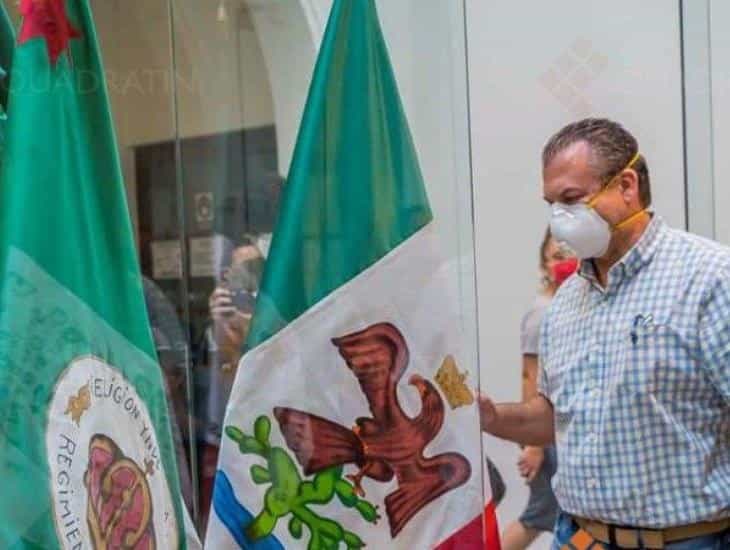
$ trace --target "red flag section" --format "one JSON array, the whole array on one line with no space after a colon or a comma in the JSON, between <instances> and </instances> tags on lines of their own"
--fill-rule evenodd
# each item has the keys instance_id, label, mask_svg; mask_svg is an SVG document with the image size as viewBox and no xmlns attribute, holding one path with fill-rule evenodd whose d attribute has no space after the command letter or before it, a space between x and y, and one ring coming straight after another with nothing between
<instances>
[{"instance_id":1,"label":"red flag section","mask_svg":"<svg viewBox=\"0 0 730 550\"><path fill-rule=\"evenodd\" d=\"M483 515L476 517L461 529L437 546L435 550L501 550L498 525L496 515L496 506L494 502L490 502L485 509Z\"/></svg>"},{"instance_id":2,"label":"red flag section","mask_svg":"<svg viewBox=\"0 0 730 550\"><path fill-rule=\"evenodd\" d=\"M19 45L35 38L42 37L46 40L48 53L53 66L61 55L68 48L70 40L81 36L80 32L72 26L67 16L65 5L65 0L21 0L19 9L23 19L19 37Z\"/></svg>"}]
</instances>

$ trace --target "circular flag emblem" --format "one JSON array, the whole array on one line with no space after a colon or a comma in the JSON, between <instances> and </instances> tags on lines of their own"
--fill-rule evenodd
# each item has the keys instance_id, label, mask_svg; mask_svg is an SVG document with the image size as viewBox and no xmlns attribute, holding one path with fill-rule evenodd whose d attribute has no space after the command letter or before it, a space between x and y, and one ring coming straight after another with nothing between
<instances>
[{"instance_id":1,"label":"circular flag emblem","mask_svg":"<svg viewBox=\"0 0 730 550\"><path fill-rule=\"evenodd\" d=\"M66 549L92 548L148 550L178 547L178 532L175 510L161 460L157 439L147 408L130 383L114 367L95 357L83 357L74 360L59 378L50 406L46 442L51 478L54 517L60 546Z\"/></svg>"}]
</instances>

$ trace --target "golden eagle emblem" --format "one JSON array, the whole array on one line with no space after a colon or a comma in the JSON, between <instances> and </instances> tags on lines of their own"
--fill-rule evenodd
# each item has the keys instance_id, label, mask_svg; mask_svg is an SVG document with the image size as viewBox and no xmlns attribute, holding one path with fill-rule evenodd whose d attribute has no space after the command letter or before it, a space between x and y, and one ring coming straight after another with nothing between
<instances>
[{"instance_id":1,"label":"golden eagle emblem","mask_svg":"<svg viewBox=\"0 0 730 550\"><path fill-rule=\"evenodd\" d=\"M474 404L474 395L466 383L467 373L460 373L453 357L449 355L444 360L435 377L435 381L446 396L452 410L464 406L468 406Z\"/></svg>"},{"instance_id":2,"label":"golden eagle emblem","mask_svg":"<svg viewBox=\"0 0 730 550\"><path fill-rule=\"evenodd\" d=\"M66 415L70 415L72 420L78 427L80 424L80 420L83 415L91 406L91 395L88 383L79 389L77 395L73 395L69 397L67 407L64 413Z\"/></svg>"}]
</instances>

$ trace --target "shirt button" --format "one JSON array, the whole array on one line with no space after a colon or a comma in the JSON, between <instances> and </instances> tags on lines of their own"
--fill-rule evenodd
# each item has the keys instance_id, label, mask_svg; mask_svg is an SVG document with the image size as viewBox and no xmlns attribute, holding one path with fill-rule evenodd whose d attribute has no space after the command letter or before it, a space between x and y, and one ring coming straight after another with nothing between
<instances>
[{"instance_id":1,"label":"shirt button","mask_svg":"<svg viewBox=\"0 0 730 550\"><path fill-rule=\"evenodd\" d=\"M599 398L601 394L602 393L600 388L596 387L594 387L591 392L592 396L595 398Z\"/></svg>"},{"instance_id":2,"label":"shirt button","mask_svg":"<svg viewBox=\"0 0 730 550\"><path fill-rule=\"evenodd\" d=\"M587 441L590 443L595 443L597 439L596 435L594 434L589 434L587 437Z\"/></svg>"},{"instance_id":3,"label":"shirt button","mask_svg":"<svg viewBox=\"0 0 730 550\"><path fill-rule=\"evenodd\" d=\"M587 480L587 485L589 489L595 489L597 486L598 488L598 480L594 478L591 478Z\"/></svg>"}]
</instances>

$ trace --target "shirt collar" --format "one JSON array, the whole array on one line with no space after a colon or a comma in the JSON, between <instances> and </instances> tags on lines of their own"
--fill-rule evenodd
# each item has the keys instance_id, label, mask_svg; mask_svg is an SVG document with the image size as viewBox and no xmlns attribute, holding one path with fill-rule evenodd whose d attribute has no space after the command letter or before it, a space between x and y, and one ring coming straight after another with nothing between
<instances>
[{"instance_id":1,"label":"shirt collar","mask_svg":"<svg viewBox=\"0 0 730 550\"><path fill-rule=\"evenodd\" d=\"M632 277L651 261L657 249L666 226L662 218L656 214L652 214L652 219L639 240L609 271L609 286L612 286ZM593 261L583 261L579 271L580 275L596 286L600 286L598 280Z\"/></svg>"}]
</instances>

